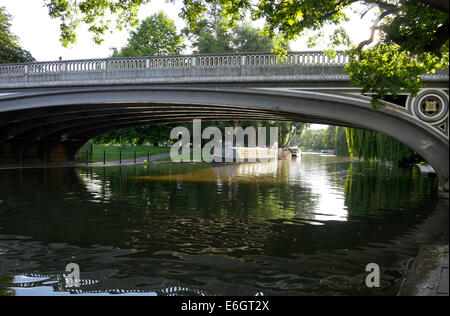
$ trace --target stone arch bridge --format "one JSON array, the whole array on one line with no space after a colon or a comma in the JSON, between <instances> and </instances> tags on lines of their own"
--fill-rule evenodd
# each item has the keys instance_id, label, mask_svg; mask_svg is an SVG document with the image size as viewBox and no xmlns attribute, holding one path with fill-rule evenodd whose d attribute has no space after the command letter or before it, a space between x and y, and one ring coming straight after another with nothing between
<instances>
[{"instance_id":1,"label":"stone arch bridge","mask_svg":"<svg viewBox=\"0 0 450 316\"><path fill-rule=\"evenodd\" d=\"M80 60L0 65L0 162L72 160L82 145L90 139L112 130L141 125L187 121L194 119L213 120L281 120L328 124L362 128L384 133L397 139L422 155L437 171L441 184L449 184L449 158L448 69L422 76L426 86L415 98L405 94L395 100L388 98L384 101L385 106L376 111L371 110L370 97L362 95L357 87L352 87L344 69L348 57L339 52L334 59L321 52L290 52L282 60L271 54L196 55Z\"/></svg>"}]
</instances>

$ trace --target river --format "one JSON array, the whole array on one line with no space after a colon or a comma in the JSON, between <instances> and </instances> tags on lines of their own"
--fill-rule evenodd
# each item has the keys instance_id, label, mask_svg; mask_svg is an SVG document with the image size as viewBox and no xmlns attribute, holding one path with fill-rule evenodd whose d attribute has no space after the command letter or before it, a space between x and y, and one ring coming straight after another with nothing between
<instances>
[{"instance_id":1,"label":"river","mask_svg":"<svg viewBox=\"0 0 450 316\"><path fill-rule=\"evenodd\" d=\"M203 164L79 168L28 169L0 171L0 295L108 295L112 294L171 295L396 295L412 260L420 246L448 236L448 205L437 197L437 178L421 177L417 171L383 163L350 162L347 158L307 154L296 160L248 164ZM81 287L67 288L63 274L68 263L75 263L80 267ZM377 263L381 270L381 287L369 289L365 283L368 263Z\"/></svg>"}]
</instances>

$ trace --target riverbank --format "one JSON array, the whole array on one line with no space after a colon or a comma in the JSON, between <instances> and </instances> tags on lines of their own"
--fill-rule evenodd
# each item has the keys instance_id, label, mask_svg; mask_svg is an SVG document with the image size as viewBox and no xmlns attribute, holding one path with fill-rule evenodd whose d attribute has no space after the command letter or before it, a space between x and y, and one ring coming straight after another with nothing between
<instances>
[{"instance_id":1,"label":"riverbank","mask_svg":"<svg viewBox=\"0 0 450 316\"><path fill-rule=\"evenodd\" d=\"M134 159L125 159L121 161L117 160L102 162L94 162L90 163L80 162L72 162L50 163L45 164L41 163L22 165L16 164L4 165L0 166L0 170L26 169L49 168L68 168L91 167L104 167L117 166L124 165L122 166L137 165L144 165L149 163L156 164L165 164L172 163L170 159L170 153L163 153L150 156L150 160L148 160L148 157L142 157Z\"/></svg>"},{"instance_id":2,"label":"riverbank","mask_svg":"<svg viewBox=\"0 0 450 316\"><path fill-rule=\"evenodd\" d=\"M416 256L409 266L408 272L399 292L399 296L449 296L449 250L448 229L446 233L441 235L437 235L435 239L429 243L424 244L420 247ZM445 226L448 228L448 214L449 200L441 197L438 202L441 206L436 214L433 214L417 231L417 238L420 239L422 234L427 234L433 231L444 231L441 228Z\"/></svg>"},{"instance_id":3,"label":"riverbank","mask_svg":"<svg viewBox=\"0 0 450 316\"><path fill-rule=\"evenodd\" d=\"M420 248L420 249L405 280L399 293L399 296L449 296L449 245L428 245Z\"/></svg>"},{"instance_id":4,"label":"riverbank","mask_svg":"<svg viewBox=\"0 0 450 316\"><path fill-rule=\"evenodd\" d=\"M140 146L126 145L125 147L108 145L90 144L85 144L80 150L77 156L76 162L85 163L88 161L89 163L104 162L110 162L124 160L134 160L134 158L145 160L152 156L171 152L169 147Z\"/></svg>"}]
</instances>

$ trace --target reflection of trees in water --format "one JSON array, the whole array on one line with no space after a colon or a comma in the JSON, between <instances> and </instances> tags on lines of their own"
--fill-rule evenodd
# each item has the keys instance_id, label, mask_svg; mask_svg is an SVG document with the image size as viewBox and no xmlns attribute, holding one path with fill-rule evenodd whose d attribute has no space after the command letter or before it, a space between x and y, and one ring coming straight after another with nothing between
<instances>
[{"instance_id":1,"label":"reflection of trees in water","mask_svg":"<svg viewBox=\"0 0 450 316\"><path fill-rule=\"evenodd\" d=\"M117 289L137 291L142 284L160 284L156 286L145 286L142 290L155 292L160 295L206 293L210 295L224 294L253 295L265 284L269 290L277 282L280 274L293 275L284 285L295 284L300 276L311 276L310 282L315 284L316 278L330 275L330 265L336 266L335 274L352 273L373 254L370 243L388 243L409 231L424 219L406 210L388 218L381 216L360 217L357 221L343 222L327 221L318 226L308 224L306 213L313 210L316 197L299 183L289 183L289 166L279 165L276 173L259 171L258 178L241 171L242 180L231 177L226 171L213 181L177 181L177 174L193 174L200 178L208 173L198 166L193 165L192 169L156 171L152 169L132 168L73 170L68 169L24 170L22 179L16 172L2 173L0 180L0 233L19 236L30 236L27 240L5 245L22 262L37 262L40 271L61 271L71 256L76 257L82 271L114 271L106 278L93 274L89 279L102 281L98 284L85 285L81 290L107 292ZM435 189L434 182L420 177L414 180L400 171L383 167L354 164L347 177L346 200L350 217L358 215L372 215L376 210L391 208L402 210ZM377 260L387 265L397 259L396 248L390 246L376 251ZM355 250L356 255L335 255L341 249ZM328 164L330 173L337 173L336 165ZM163 178L150 180L145 178L156 174ZM276 271L276 275L267 275L267 269ZM339 175L328 180L339 182ZM365 251L357 252L363 247L368 247Z\"/></svg>"},{"instance_id":2,"label":"reflection of trees in water","mask_svg":"<svg viewBox=\"0 0 450 316\"><path fill-rule=\"evenodd\" d=\"M277 161L275 163L257 164L230 165L200 168L194 165L188 165L180 170L164 170L156 173L152 170L138 169L136 173L133 169L125 168L120 172L104 174L98 169L94 171L94 178L99 179L101 183L107 183L107 191L103 190L98 192L97 196L111 196L104 200L128 199L131 204L143 208L151 208L153 212L157 210L186 211L224 217L232 216L260 221L269 218L290 218L298 216L307 216L313 210L317 196L311 194L310 189L298 183L289 183L289 164L281 164ZM88 178L92 175L80 169L81 178Z\"/></svg>"},{"instance_id":3,"label":"reflection of trees in water","mask_svg":"<svg viewBox=\"0 0 450 316\"><path fill-rule=\"evenodd\" d=\"M323 222L324 226L311 226L304 220L313 218L308 213L314 210L315 196L306 188L285 180L289 177L289 165L279 165L276 173L259 174L259 181L225 181L232 171L226 171L220 176L221 186L214 182L187 183L139 179L139 177L153 174L153 170L126 168L104 172L103 168L83 170L57 169L25 171L26 181L22 182L16 173L3 173L0 182L1 218L2 230L15 235L30 236L42 242L62 242L89 247L93 244L110 245L124 249L133 249L143 256L162 258L158 251L169 250L190 254L215 254L241 258L252 252L257 253L266 252L271 255L289 256L292 251L309 251L313 249L336 247L343 243L347 246L345 230L357 229L357 224L342 225L332 222ZM350 216L370 214L378 210L406 208L434 190L436 182L420 177L413 179L401 170L384 165L370 165L351 164L346 183L346 203ZM79 174L94 181L88 186L80 180ZM200 170L198 166L193 166L193 170L176 171L180 173L194 173ZM168 170L158 174L162 176L169 174Z\"/></svg>"},{"instance_id":4,"label":"reflection of trees in water","mask_svg":"<svg viewBox=\"0 0 450 316\"><path fill-rule=\"evenodd\" d=\"M424 198L435 195L437 191L436 178L426 178L417 173L417 169L404 169L394 165L371 163L352 163L349 169L345 189L346 205L348 208L349 215L360 215L385 210L393 211L405 209L420 202Z\"/></svg>"}]
</instances>

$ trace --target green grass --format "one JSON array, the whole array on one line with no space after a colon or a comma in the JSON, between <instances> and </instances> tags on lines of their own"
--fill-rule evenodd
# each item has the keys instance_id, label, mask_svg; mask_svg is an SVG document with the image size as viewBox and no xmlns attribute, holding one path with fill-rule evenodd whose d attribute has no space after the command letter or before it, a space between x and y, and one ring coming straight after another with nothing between
<instances>
[{"instance_id":1,"label":"green grass","mask_svg":"<svg viewBox=\"0 0 450 316\"><path fill-rule=\"evenodd\" d=\"M143 157L147 157L148 153L151 155L166 153L170 153L170 148L163 147L141 146L126 145L125 149L120 146L98 145L94 144L93 149L92 160L89 153L88 158L89 162L102 162L104 159L104 153L106 153L106 161L118 161L120 158L120 154L122 151L122 160L134 159L134 154L136 150L136 157L139 158ZM90 146L86 143L80 150L77 155L76 160L80 162L86 162L86 152L90 152Z\"/></svg>"}]
</instances>

